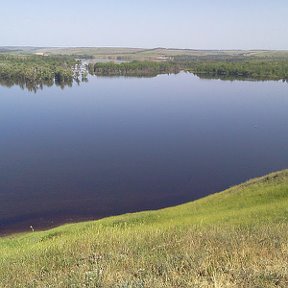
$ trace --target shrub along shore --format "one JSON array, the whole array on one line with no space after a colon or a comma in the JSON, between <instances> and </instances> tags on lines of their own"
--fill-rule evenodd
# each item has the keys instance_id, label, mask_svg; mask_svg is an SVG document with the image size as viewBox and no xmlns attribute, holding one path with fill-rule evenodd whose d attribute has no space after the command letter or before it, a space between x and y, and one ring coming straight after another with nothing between
<instances>
[{"instance_id":1,"label":"shrub along shore","mask_svg":"<svg viewBox=\"0 0 288 288\"><path fill-rule=\"evenodd\" d=\"M277 61L249 60L228 61L218 60L214 61L210 60L192 60L175 57L175 61L159 62L137 61L122 63L115 63L111 62L103 63L90 63L88 66L88 70L91 75L104 76L123 76L146 77L154 77L160 74L169 74L178 73L181 71L185 71L190 72L200 77L211 78L228 79L235 80L239 79L262 80L279 80L288 81L288 61Z\"/></svg>"},{"instance_id":2,"label":"shrub along shore","mask_svg":"<svg viewBox=\"0 0 288 288\"><path fill-rule=\"evenodd\" d=\"M0 54L0 84L9 87L14 85L18 85L29 90L36 90L41 86L51 86L55 84L63 87L67 85L71 86L74 80L78 80L80 75L76 68L79 62L72 57L68 56L51 56L47 57L35 55L18 55Z\"/></svg>"}]
</instances>

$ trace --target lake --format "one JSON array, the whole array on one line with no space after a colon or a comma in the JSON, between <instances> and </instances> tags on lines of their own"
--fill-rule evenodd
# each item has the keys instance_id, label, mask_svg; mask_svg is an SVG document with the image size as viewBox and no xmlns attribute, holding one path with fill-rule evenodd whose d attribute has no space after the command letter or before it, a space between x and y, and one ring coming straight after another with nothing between
<instances>
[{"instance_id":1,"label":"lake","mask_svg":"<svg viewBox=\"0 0 288 288\"><path fill-rule=\"evenodd\" d=\"M32 225L35 230L53 226L62 223L99 218L129 212L165 207L190 201L221 190L251 178L288 167L288 84L280 82L202 80L185 72L175 75L161 75L154 78L112 78L90 77L89 82L63 89L54 86L32 93L15 86L11 88L0 87L0 233L19 231L29 231Z\"/></svg>"}]
</instances>

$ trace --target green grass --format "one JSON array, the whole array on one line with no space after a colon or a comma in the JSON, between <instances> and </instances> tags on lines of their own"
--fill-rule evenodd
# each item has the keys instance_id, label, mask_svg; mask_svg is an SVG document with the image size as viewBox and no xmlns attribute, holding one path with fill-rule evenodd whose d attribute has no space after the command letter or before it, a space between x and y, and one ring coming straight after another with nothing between
<instances>
[{"instance_id":1,"label":"green grass","mask_svg":"<svg viewBox=\"0 0 288 288\"><path fill-rule=\"evenodd\" d=\"M0 287L116 287L120 288L155 287L288 287L288 170L255 179L227 190L187 204L161 210L137 213L103 219L98 221L66 225L47 231L16 235L0 238Z\"/></svg>"}]
</instances>

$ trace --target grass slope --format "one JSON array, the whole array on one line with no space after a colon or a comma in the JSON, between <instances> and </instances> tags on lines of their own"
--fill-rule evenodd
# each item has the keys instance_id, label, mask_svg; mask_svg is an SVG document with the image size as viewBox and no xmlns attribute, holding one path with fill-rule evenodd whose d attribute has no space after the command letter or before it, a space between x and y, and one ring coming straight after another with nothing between
<instances>
[{"instance_id":1,"label":"grass slope","mask_svg":"<svg viewBox=\"0 0 288 288\"><path fill-rule=\"evenodd\" d=\"M288 287L288 170L255 179L227 190L187 204L156 211L129 214L86 223L65 225L48 231L11 236L0 239L0 287L126 287L228 287Z\"/></svg>"}]
</instances>

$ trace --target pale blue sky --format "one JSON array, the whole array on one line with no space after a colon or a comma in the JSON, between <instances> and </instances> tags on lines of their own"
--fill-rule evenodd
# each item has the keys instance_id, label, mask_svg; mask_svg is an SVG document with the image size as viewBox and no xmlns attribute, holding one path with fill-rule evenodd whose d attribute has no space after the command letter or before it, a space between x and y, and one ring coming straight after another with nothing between
<instances>
[{"instance_id":1,"label":"pale blue sky","mask_svg":"<svg viewBox=\"0 0 288 288\"><path fill-rule=\"evenodd\" d=\"M26 0L10 0L1 2L0 19L0 46L11 45L52 46L107 46L130 47L143 47L147 48L160 47L206 49L288 49L288 0L216 0L165 0L84 0L80 1L70 0L50 0L46 1Z\"/></svg>"}]
</instances>

